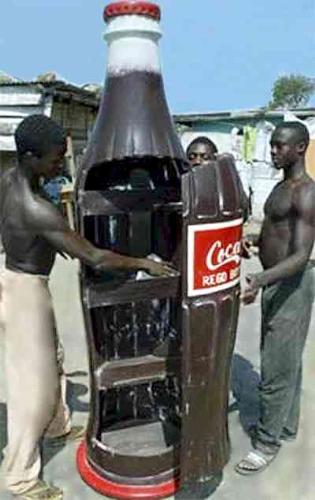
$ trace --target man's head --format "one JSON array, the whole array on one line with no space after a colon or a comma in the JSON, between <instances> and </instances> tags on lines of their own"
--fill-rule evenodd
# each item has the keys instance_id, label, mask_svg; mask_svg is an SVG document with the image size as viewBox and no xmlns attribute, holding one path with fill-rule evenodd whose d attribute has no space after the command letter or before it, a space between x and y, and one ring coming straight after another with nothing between
<instances>
[{"instance_id":1,"label":"man's head","mask_svg":"<svg viewBox=\"0 0 315 500\"><path fill-rule=\"evenodd\" d=\"M43 115L31 115L22 121L15 133L15 139L19 163L32 170L33 173L38 176L43 176L49 179L59 175L66 150L66 138L63 129L53 120Z\"/></svg>"},{"instance_id":2,"label":"man's head","mask_svg":"<svg viewBox=\"0 0 315 500\"><path fill-rule=\"evenodd\" d=\"M310 140L309 133L305 125L300 122L284 122L276 127L272 135L270 144L271 146L271 154L274 165L278 169L289 167L293 165L302 159L303 160Z\"/></svg>"},{"instance_id":3,"label":"man's head","mask_svg":"<svg viewBox=\"0 0 315 500\"><path fill-rule=\"evenodd\" d=\"M216 146L211 140L206 137L198 137L191 142L187 149L186 154L189 161L193 167L195 166L204 164L216 159L216 155L218 151Z\"/></svg>"}]
</instances>

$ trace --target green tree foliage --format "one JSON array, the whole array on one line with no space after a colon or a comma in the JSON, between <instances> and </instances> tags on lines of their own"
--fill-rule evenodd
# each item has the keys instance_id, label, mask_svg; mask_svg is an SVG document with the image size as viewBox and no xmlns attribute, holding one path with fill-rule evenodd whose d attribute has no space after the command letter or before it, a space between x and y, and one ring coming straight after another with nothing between
<instances>
[{"instance_id":1,"label":"green tree foliage","mask_svg":"<svg viewBox=\"0 0 315 500\"><path fill-rule=\"evenodd\" d=\"M268 107L272 109L281 108L288 108L292 109L300 107L306 106L310 98L315 93L315 80L299 74L292 74L280 77L275 81L272 92L272 99Z\"/></svg>"}]
</instances>

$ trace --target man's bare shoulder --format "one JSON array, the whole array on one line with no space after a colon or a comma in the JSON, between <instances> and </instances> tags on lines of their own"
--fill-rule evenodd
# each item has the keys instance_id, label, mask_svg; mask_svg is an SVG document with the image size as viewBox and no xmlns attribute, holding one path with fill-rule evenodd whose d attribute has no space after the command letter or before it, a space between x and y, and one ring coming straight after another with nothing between
<instances>
[{"instance_id":1,"label":"man's bare shoulder","mask_svg":"<svg viewBox=\"0 0 315 500\"><path fill-rule=\"evenodd\" d=\"M15 168L13 167L4 171L0 176L0 183L1 189L5 189L12 183L12 179L15 172Z\"/></svg>"},{"instance_id":2,"label":"man's bare shoulder","mask_svg":"<svg viewBox=\"0 0 315 500\"><path fill-rule=\"evenodd\" d=\"M315 182L308 174L299 182L298 182L294 185L294 189L296 193L300 196L305 196L303 195L311 196L315 194Z\"/></svg>"},{"instance_id":3,"label":"man's bare shoulder","mask_svg":"<svg viewBox=\"0 0 315 500\"><path fill-rule=\"evenodd\" d=\"M299 212L308 212L315 218L315 182L311 177L307 175L303 180L295 184L293 188L293 200L294 208Z\"/></svg>"},{"instance_id":4,"label":"man's bare shoulder","mask_svg":"<svg viewBox=\"0 0 315 500\"><path fill-rule=\"evenodd\" d=\"M28 223L32 226L34 230L45 231L63 231L69 229L66 221L57 208L51 203L39 195L32 193L25 204L25 215Z\"/></svg>"},{"instance_id":5,"label":"man's bare shoulder","mask_svg":"<svg viewBox=\"0 0 315 500\"><path fill-rule=\"evenodd\" d=\"M16 168L11 168L4 171L0 176L0 216L3 217L4 215L4 207L9 199L11 204L14 197L14 179Z\"/></svg>"}]
</instances>

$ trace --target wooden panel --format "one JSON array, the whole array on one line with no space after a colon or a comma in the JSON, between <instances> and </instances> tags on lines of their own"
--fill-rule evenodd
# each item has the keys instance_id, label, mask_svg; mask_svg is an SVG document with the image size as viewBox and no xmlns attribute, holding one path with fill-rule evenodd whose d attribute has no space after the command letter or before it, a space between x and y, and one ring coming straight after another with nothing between
<instances>
[{"instance_id":1,"label":"wooden panel","mask_svg":"<svg viewBox=\"0 0 315 500\"><path fill-rule=\"evenodd\" d=\"M97 285L85 285L84 300L88 308L107 306L117 304L130 303L131 297L134 302L145 299L150 300L156 298L163 298L176 297L178 293L179 284L179 275L167 278L155 278L138 281L128 281L122 284L117 284L117 288L113 288L113 284L109 281L107 285L103 284Z\"/></svg>"},{"instance_id":2,"label":"wooden panel","mask_svg":"<svg viewBox=\"0 0 315 500\"><path fill-rule=\"evenodd\" d=\"M15 131L21 120L20 117L4 117L0 115L0 135L7 136L13 135ZM0 109L0 114L1 112L1 107Z\"/></svg>"},{"instance_id":3,"label":"wooden panel","mask_svg":"<svg viewBox=\"0 0 315 500\"><path fill-rule=\"evenodd\" d=\"M128 191L124 192L94 191L79 191L78 202L80 209L84 215L108 215L118 213L122 213L134 210L140 211L141 210L152 209L154 205L165 204L170 203L170 209L178 210L182 207L177 202L177 191L171 188L159 189L161 190L151 191Z\"/></svg>"},{"instance_id":4,"label":"wooden panel","mask_svg":"<svg viewBox=\"0 0 315 500\"><path fill-rule=\"evenodd\" d=\"M1 136L0 134L0 150L3 151L15 151L15 145L13 136Z\"/></svg>"},{"instance_id":5,"label":"wooden panel","mask_svg":"<svg viewBox=\"0 0 315 500\"><path fill-rule=\"evenodd\" d=\"M13 86L9 87L3 86L0 87L0 105L9 106L21 106L28 105L26 106L34 105L36 106L41 104L43 99L43 93L37 89L30 87L30 85L24 86Z\"/></svg>"},{"instance_id":6,"label":"wooden panel","mask_svg":"<svg viewBox=\"0 0 315 500\"><path fill-rule=\"evenodd\" d=\"M32 106L14 105L16 106L2 105L0 103L0 116L4 118L13 119L22 119L30 115L35 114L40 114L44 113L48 116L50 115L45 112L45 102L40 105L36 106Z\"/></svg>"},{"instance_id":7,"label":"wooden panel","mask_svg":"<svg viewBox=\"0 0 315 500\"><path fill-rule=\"evenodd\" d=\"M315 180L315 139L311 139L306 155L306 169L310 176L311 175Z\"/></svg>"},{"instance_id":8,"label":"wooden panel","mask_svg":"<svg viewBox=\"0 0 315 500\"><path fill-rule=\"evenodd\" d=\"M98 381L99 388L104 389L112 387L119 387L133 383L138 384L166 379L166 362L165 358L148 355L135 358L130 358L121 360L106 362L100 367L98 369L96 374Z\"/></svg>"}]
</instances>

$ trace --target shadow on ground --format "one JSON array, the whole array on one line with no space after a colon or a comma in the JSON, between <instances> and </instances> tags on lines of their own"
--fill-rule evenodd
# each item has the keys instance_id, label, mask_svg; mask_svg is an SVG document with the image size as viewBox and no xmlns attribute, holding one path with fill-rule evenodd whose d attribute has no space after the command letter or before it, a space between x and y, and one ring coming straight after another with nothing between
<instances>
[{"instance_id":1,"label":"shadow on ground","mask_svg":"<svg viewBox=\"0 0 315 500\"><path fill-rule=\"evenodd\" d=\"M249 428L257 423L259 416L259 376L250 362L239 354L234 354L232 362L231 379L231 390L236 400L241 424L245 432L248 432Z\"/></svg>"},{"instance_id":2,"label":"shadow on ground","mask_svg":"<svg viewBox=\"0 0 315 500\"><path fill-rule=\"evenodd\" d=\"M239 354L234 354L232 362L231 373L231 390L236 401L229 407L229 411L238 410L241 424L245 432L248 432L251 426L255 425L259 418L259 376L250 362L245 358ZM219 474L210 481L203 483L187 485L175 494L175 500L193 500L209 498L216 490L220 484L223 478L223 474Z\"/></svg>"},{"instance_id":3,"label":"shadow on ground","mask_svg":"<svg viewBox=\"0 0 315 500\"><path fill-rule=\"evenodd\" d=\"M79 383L75 383L71 381L68 377L79 376L85 376L87 372L74 372L67 375L67 403L69 407L71 415L75 412L83 413L87 413L89 410L89 404L80 400L81 397L87 395L88 389L86 385ZM68 443L65 442L59 446L50 446L45 440L42 447L42 461L44 466L54 458Z\"/></svg>"},{"instance_id":4,"label":"shadow on ground","mask_svg":"<svg viewBox=\"0 0 315 500\"><path fill-rule=\"evenodd\" d=\"M67 403L70 409L71 415L75 412L80 412L87 413L89 410L89 404L86 402L80 400L80 398L88 393L88 389L86 385L79 383L75 383L68 379L67 380Z\"/></svg>"},{"instance_id":5,"label":"shadow on ground","mask_svg":"<svg viewBox=\"0 0 315 500\"><path fill-rule=\"evenodd\" d=\"M0 463L2 459L2 452L7 443L7 407L5 403L0 403Z\"/></svg>"}]
</instances>

